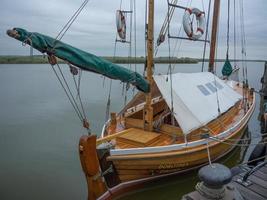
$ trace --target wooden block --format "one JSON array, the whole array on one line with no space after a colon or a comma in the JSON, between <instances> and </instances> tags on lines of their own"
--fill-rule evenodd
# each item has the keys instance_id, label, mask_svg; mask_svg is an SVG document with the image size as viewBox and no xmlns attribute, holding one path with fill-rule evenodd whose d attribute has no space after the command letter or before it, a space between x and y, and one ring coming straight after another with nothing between
<instances>
[{"instance_id":1,"label":"wooden block","mask_svg":"<svg viewBox=\"0 0 267 200\"><path fill-rule=\"evenodd\" d=\"M128 132L116 138L117 142L122 143L130 144L134 145L138 147L145 147L156 141L160 136L161 135L153 132L152 132L141 130L142 129L130 128L132 129L128 129Z\"/></svg>"}]
</instances>

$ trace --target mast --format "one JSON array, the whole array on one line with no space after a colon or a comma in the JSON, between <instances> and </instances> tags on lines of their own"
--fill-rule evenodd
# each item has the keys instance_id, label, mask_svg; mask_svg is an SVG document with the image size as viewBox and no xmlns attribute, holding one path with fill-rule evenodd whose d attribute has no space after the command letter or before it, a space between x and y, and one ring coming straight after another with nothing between
<instances>
[{"instance_id":1,"label":"mast","mask_svg":"<svg viewBox=\"0 0 267 200\"><path fill-rule=\"evenodd\" d=\"M214 62L216 50L217 35L218 23L220 12L220 0L214 0L214 7L213 14L212 29L211 44L210 51L209 64L208 71L214 73Z\"/></svg>"},{"instance_id":2,"label":"mast","mask_svg":"<svg viewBox=\"0 0 267 200\"><path fill-rule=\"evenodd\" d=\"M154 44L154 0L149 0L148 11L148 19L147 42L147 79L150 85L150 92L146 94L146 104L144 110L143 117L144 115L144 130L151 131L153 130L153 107L151 106L152 96L151 92L153 79L152 77L153 73L153 68L152 70L154 63L153 64Z\"/></svg>"}]
</instances>

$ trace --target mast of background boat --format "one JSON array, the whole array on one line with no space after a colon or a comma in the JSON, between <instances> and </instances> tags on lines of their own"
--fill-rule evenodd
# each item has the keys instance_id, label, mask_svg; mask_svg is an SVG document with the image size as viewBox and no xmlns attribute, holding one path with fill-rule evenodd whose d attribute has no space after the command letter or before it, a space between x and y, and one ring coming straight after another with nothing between
<instances>
[{"instance_id":1,"label":"mast of background boat","mask_svg":"<svg viewBox=\"0 0 267 200\"><path fill-rule=\"evenodd\" d=\"M213 14L212 29L211 44L210 51L209 64L208 71L213 73L214 71L214 64L216 49L217 35L218 23L220 12L220 0L214 0L214 7Z\"/></svg>"},{"instance_id":2,"label":"mast of background boat","mask_svg":"<svg viewBox=\"0 0 267 200\"><path fill-rule=\"evenodd\" d=\"M143 115L144 117L144 130L151 131L153 130L153 109L151 104L152 98L152 94L151 94L153 78L152 79L153 71L153 67L154 63L153 59L154 49L154 0L149 0L148 9L148 17L147 36L147 68L146 70L147 74L147 79L150 85L150 92L146 94L146 103Z\"/></svg>"}]
</instances>

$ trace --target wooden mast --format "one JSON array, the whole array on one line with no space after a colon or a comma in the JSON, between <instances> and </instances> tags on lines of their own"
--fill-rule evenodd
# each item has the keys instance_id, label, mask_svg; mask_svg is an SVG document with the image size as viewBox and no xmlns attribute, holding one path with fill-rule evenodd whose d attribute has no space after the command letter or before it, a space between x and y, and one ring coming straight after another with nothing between
<instances>
[{"instance_id":1,"label":"wooden mast","mask_svg":"<svg viewBox=\"0 0 267 200\"><path fill-rule=\"evenodd\" d=\"M153 64L154 44L154 0L149 0L148 11L148 21L147 40L147 79L149 83L150 87L150 91L147 95L146 93L146 103L144 111L144 130L151 131L153 130L153 109L151 105L152 98L151 91L153 79L152 77L153 73L153 68L154 62Z\"/></svg>"},{"instance_id":2,"label":"wooden mast","mask_svg":"<svg viewBox=\"0 0 267 200\"><path fill-rule=\"evenodd\" d=\"M213 14L212 29L211 44L210 51L209 64L208 71L213 73L214 71L214 64L216 49L217 35L218 23L220 12L220 0L214 0L214 7Z\"/></svg>"}]
</instances>

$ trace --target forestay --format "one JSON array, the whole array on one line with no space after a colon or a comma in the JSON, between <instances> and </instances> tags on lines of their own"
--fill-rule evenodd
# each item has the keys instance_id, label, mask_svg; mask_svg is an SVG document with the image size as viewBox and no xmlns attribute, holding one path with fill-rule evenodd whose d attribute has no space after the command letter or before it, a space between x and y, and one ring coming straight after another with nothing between
<instances>
[{"instance_id":1,"label":"forestay","mask_svg":"<svg viewBox=\"0 0 267 200\"><path fill-rule=\"evenodd\" d=\"M196 129L206 124L216 118L222 113L226 112L230 108L238 101L243 98L238 93L222 80L213 74L209 72L202 72L200 73L180 73L172 74L172 81L173 103L174 116L181 128L184 134L187 134ZM170 78L166 79L168 75L155 75L154 79L163 97L170 108L171 108L171 87Z\"/></svg>"}]
</instances>

